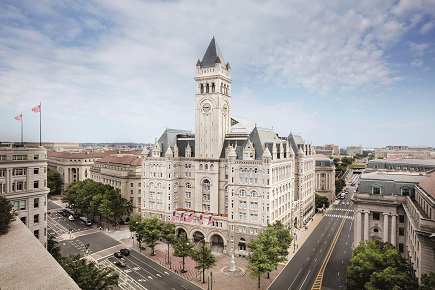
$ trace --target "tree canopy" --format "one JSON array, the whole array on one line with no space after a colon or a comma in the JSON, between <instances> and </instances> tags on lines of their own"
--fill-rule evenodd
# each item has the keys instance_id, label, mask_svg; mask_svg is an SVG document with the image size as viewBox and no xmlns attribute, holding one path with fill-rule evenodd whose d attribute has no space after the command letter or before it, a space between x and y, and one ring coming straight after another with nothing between
<instances>
[{"instance_id":1,"label":"tree canopy","mask_svg":"<svg viewBox=\"0 0 435 290\"><path fill-rule=\"evenodd\" d=\"M154 249L158 241L161 237L162 223L158 218L157 216L153 216L142 221L144 226L144 227L140 229L139 234L143 234L143 240L152 250L151 255L155 255Z\"/></svg>"},{"instance_id":2,"label":"tree canopy","mask_svg":"<svg viewBox=\"0 0 435 290\"><path fill-rule=\"evenodd\" d=\"M200 246L196 249L194 249L191 255L192 259L197 262L197 266L194 268L198 269L202 269L203 273L203 281L201 282L205 283L205 270L210 268L214 266L216 262L216 258L215 257L212 253L210 248L206 243L202 243L202 246Z\"/></svg>"},{"instance_id":3,"label":"tree canopy","mask_svg":"<svg viewBox=\"0 0 435 290\"><path fill-rule=\"evenodd\" d=\"M329 199L327 197L316 194L315 195L315 200L316 208L324 208L322 207L328 208L329 206Z\"/></svg>"},{"instance_id":4,"label":"tree canopy","mask_svg":"<svg viewBox=\"0 0 435 290\"><path fill-rule=\"evenodd\" d=\"M116 189L111 186L96 182L90 179L87 179L83 181L77 181L68 185L65 191L64 201L83 214L89 214L93 216L99 216L100 218L104 218L109 222L112 220L116 222L124 216L130 215L133 209L132 202L121 197L120 190Z\"/></svg>"},{"instance_id":5,"label":"tree canopy","mask_svg":"<svg viewBox=\"0 0 435 290\"><path fill-rule=\"evenodd\" d=\"M63 182L60 174L54 171L48 170L47 173L47 186L48 186L50 190L49 195L58 195L62 193L63 186Z\"/></svg>"},{"instance_id":6,"label":"tree canopy","mask_svg":"<svg viewBox=\"0 0 435 290\"><path fill-rule=\"evenodd\" d=\"M98 267L95 262L89 262L85 259L80 259L80 255L71 255L68 257L63 257L58 261L64 269L71 277L77 284L81 289L97 289L99 290L112 289L111 285L112 286L118 286L118 280L119 276L112 268L108 267Z\"/></svg>"},{"instance_id":7,"label":"tree canopy","mask_svg":"<svg viewBox=\"0 0 435 290\"><path fill-rule=\"evenodd\" d=\"M346 280L346 286L348 290L367 289L383 289L387 290L406 289L418 289L418 285L417 281L413 276L413 271L411 267L400 255L397 248L388 243L371 240L366 242L362 242L353 250L353 254L351 260L351 265L347 267Z\"/></svg>"},{"instance_id":8,"label":"tree canopy","mask_svg":"<svg viewBox=\"0 0 435 290\"><path fill-rule=\"evenodd\" d=\"M194 245L194 244L190 242L187 238L186 233L182 232L180 235L176 240L174 244L174 256L183 258L182 259L182 272L186 272L185 267L185 258L191 255L193 251Z\"/></svg>"},{"instance_id":9,"label":"tree canopy","mask_svg":"<svg viewBox=\"0 0 435 290\"><path fill-rule=\"evenodd\" d=\"M15 216L13 212L13 206L11 201L5 197L4 196L0 196L0 236L5 234L8 233L8 232L10 228L10 224L15 220Z\"/></svg>"}]
</instances>

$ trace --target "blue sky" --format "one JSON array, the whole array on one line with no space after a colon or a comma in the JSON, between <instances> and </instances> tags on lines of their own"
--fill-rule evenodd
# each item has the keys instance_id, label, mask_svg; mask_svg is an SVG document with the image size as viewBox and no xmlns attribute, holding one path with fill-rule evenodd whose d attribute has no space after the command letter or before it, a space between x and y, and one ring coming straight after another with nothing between
<instances>
[{"instance_id":1,"label":"blue sky","mask_svg":"<svg viewBox=\"0 0 435 290\"><path fill-rule=\"evenodd\" d=\"M194 73L197 59L202 57L214 34L226 61L230 62L232 69L232 116L249 124L271 127L281 135L297 132L316 145L335 143L343 147L353 144L362 144L365 148L392 145L435 145L435 1L310 1L309 5L304 1L132 1L128 0L74 1L0 1L0 141L20 141L20 124L13 117L23 112L25 141L38 141L39 116L30 110L41 101L43 105L43 141L102 142L152 142L167 128L194 129Z\"/></svg>"}]
</instances>

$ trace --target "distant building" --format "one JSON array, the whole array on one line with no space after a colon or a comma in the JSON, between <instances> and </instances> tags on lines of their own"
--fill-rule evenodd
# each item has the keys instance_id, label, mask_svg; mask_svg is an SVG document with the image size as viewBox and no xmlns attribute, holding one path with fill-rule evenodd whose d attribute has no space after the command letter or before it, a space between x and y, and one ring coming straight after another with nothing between
<instances>
[{"instance_id":1,"label":"distant building","mask_svg":"<svg viewBox=\"0 0 435 290\"><path fill-rule=\"evenodd\" d=\"M31 231L38 240L45 246L47 241L47 195L49 192L47 185L47 151L42 147L31 148L27 147L19 147L11 145L9 146L0 146L0 194L12 201L17 216Z\"/></svg>"},{"instance_id":2,"label":"distant building","mask_svg":"<svg viewBox=\"0 0 435 290\"><path fill-rule=\"evenodd\" d=\"M41 145L48 151L62 152L67 151L78 151L76 152L83 150L79 143L71 142L42 142ZM40 143L38 142L25 142L26 147L38 147Z\"/></svg>"},{"instance_id":3,"label":"distant building","mask_svg":"<svg viewBox=\"0 0 435 290\"><path fill-rule=\"evenodd\" d=\"M354 246L358 245L360 241L373 240L388 242L397 247L402 256L407 259L415 270L416 277L420 279L422 274L429 273L435 269L435 234L435 173L422 174L418 173L392 172L372 172L362 174L359 186L353 198L355 214Z\"/></svg>"},{"instance_id":4,"label":"distant building","mask_svg":"<svg viewBox=\"0 0 435 290\"><path fill-rule=\"evenodd\" d=\"M351 145L353 146L348 146L346 150L346 154L351 156L358 155L356 154L362 155L363 153L363 149L361 145Z\"/></svg>"},{"instance_id":5,"label":"distant building","mask_svg":"<svg viewBox=\"0 0 435 290\"><path fill-rule=\"evenodd\" d=\"M133 214L141 213L141 159L137 156L126 156L107 156L95 161L93 166L90 169L90 178L97 182L110 185L120 190L121 196L126 199L131 201L133 205Z\"/></svg>"},{"instance_id":6,"label":"distant building","mask_svg":"<svg viewBox=\"0 0 435 290\"><path fill-rule=\"evenodd\" d=\"M1 289L23 289L42 290L51 289L74 290L81 290L78 286L68 274L43 246L38 241L24 224L16 219L11 225L10 231L5 235L0 236L1 261L0 266L0 285Z\"/></svg>"},{"instance_id":7,"label":"distant building","mask_svg":"<svg viewBox=\"0 0 435 290\"><path fill-rule=\"evenodd\" d=\"M316 154L315 167L315 171L316 179L315 177L316 187L315 185L316 194L327 197L331 205L335 200L335 166L331 159L330 159L325 156L320 154Z\"/></svg>"},{"instance_id":8,"label":"distant building","mask_svg":"<svg viewBox=\"0 0 435 290\"><path fill-rule=\"evenodd\" d=\"M314 148L317 154L321 154L325 155L329 157L336 156L340 155L340 150L337 144L327 144L323 146L314 146Z\"/></svg>"},{"instance_id":9,"label":"distant building","mask_svg":"<svg viewBox=\"0 0 435 290\"><path fill-rule=\"evenodd\" d=\"M374 152L375 158L388 158L392 157L415 158L435 158L435 149L427 146L388 146L381 148L375 148Z\"/></svg>"},{"instance_id":10,"label":"distant building","mask_svg":"<svg viewBox=\"0 0 435 290\"><path fill-rule=\"evenodd\" d=\"M376 159L374 160L370 160L367 165L367 171L400 171L421 172L426 172L435 169L435 159L413 159L391 160Z\"/></svg>"},{"instance_id":11,"label":"distant building","mask_svg":"<svg viewBox=\"0 0 435 290\"><path fill-rule=\"evenodd\" d=\"M96 161L104 157L111 156L119 156L130 155L139 156L141 151L128 151L110 150L104 151L100 150L100 151L67 152L58 152L48 151L48 168L53 171L58 172L61 176L65 187L71 183L77 181L81 181L91 177L90 174L90 170L94 163Z\"/></svg>"}]
</instances>

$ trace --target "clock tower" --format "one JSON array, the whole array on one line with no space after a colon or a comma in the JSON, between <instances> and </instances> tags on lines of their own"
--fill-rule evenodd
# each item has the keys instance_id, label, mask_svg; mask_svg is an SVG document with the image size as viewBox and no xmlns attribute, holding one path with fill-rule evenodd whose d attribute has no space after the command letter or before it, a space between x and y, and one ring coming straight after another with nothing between
<instances>
[{"instance_id":1,"label":"clock tower","mask_svg":"<svg viewBox=\"0 0 435 290\"><path fill-rule=\"evenodd\" d=\"M201 61L199 59L196 65L195 85L196 83L196 115L195 138L195 159L210 159L215 160L219 159L221 154L225 136L229 132L231 124L230 113L231 71L229 63L225 63L216 41L213 37Z\"/></svg>"}]
</instances>

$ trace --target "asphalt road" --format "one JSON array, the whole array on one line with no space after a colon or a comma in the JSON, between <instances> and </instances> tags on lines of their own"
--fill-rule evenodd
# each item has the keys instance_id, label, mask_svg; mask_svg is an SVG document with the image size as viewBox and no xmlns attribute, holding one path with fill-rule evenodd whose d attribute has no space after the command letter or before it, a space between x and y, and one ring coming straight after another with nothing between
<instances>
[{"instance_id":1,"label":"asphalt road","mask_svg":"<svg viewBox=\"0 0 435 290\"><path fill-rule=\"evenodd\" d=\"M123 261L126 263L126 267L122 268L115 265L113 263L119 259L112 256L102 259L102 264L107 265L111 264L117 272L121 272L126 274L144 288L135 287L139 289L174 289L180 290L193 289L201 289L175 274L162 267L136 251L132 250L130 256L123 257Z\"/></svg>"},{"instance_id":2,"label":"asphalt road","mask_svg":"<svg viewBox=\"0 0 435 290\"><path fill-rule=\"evenodd\" d=\"M302 246L270 286L269 290L294 289L300 290L305 289L311 289L314 285L328 287L332 289L340 289L340 285L344 286L344 270L347 262L350 257L346 259L351 252L351 248L353 235L353 210L351 205L347 206L346 203L350 201L352 193L349 193L344 200L340 200L340 205L332 205L327 213Z\"/></svg>"},{"instance_id":3,"label":"asphalt road","mask_svg":"<svg viewBox=\"0 0 435 290\"><path fill-rule=\"evenodd\" d=\"M110 254L98 261L99 265L104 266L109 266L115 269L120 275L119 284L119 289L132 289L143 290L160 289L185 290L190 289L199 290L199 288L175 274L143 255L133 250L129 256L123 258L127 266L123 269L113 264L118 259L113 256L113 252L107 249L123 244L102 232L84 233L72 240L64 240L59 242L62 255L67 256L70 254L79 254L83 257L85 253L91 254L106 250ZM51 212L48 216L48 231L50 235L58 236L69 233L69 229L72 229L72 233L84 231L96 226L87 227L83 225L77 220L71 221L56 212L61 208L49 200L48 207ZM88 243L90 247L86 247Z\"/></svg>"}]
</instances>

